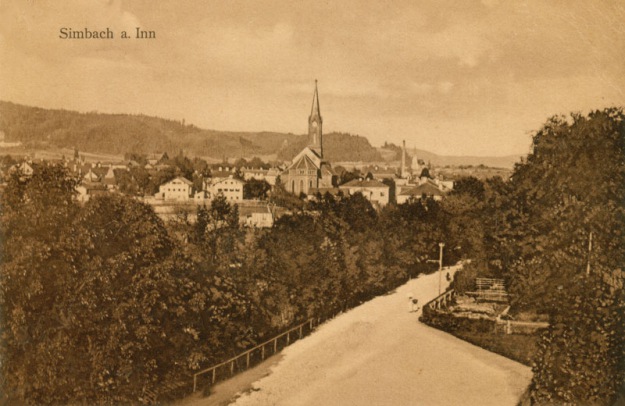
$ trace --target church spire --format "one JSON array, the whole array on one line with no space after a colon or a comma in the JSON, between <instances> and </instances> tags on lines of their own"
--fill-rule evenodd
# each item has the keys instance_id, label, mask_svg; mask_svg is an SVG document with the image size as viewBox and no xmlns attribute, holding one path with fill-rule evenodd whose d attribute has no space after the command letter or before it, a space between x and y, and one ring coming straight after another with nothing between
<instances>
[{"instance_id":1,"label":"church spire","mask_svg":"<svg viewBox=\"0 0 625 406\"><path fill-rule=\"evenodd\" d=\"M309 117L309 147L319 153L320 157L323 158L322 133L322 119L320 111L318 91L317 84L317 80L315 80L315 86L311 110L311 113Z\"/></svg>"},{"instance_id":2,"label":"church spire","mask_svg":"<svg viewBox=\"0 0 625 406\"><path fill-rule=\"evenodd\" d=\"M315 90L314 90L312 106L311 111L311 117L315 116L320 117L321 117L320 110L318 92L317 84L317 80L315 78Z\"/></svg>"}]
</instances>

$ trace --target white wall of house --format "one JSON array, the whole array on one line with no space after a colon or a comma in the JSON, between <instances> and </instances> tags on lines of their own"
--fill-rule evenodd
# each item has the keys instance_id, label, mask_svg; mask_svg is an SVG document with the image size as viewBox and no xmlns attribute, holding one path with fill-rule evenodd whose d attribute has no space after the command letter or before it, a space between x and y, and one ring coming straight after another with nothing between
<instances>
[{"instance_id":1,"label":"white wall of house","mask_svg":"<svg viewBox=\"0 0 625 406\"><path fill-rule=\"evenodd\" d=\"M225 196L228 201L239 202L243 200L243 190L244 182L240 180L232 178L222 179L212 184L210 188L211 195L215 196L221 194Z\"/></svg>"},{"instance_id":2,"label":"white wall of house","mask_svg":"<svg viewBox=\"0 0 625 406\"><path fill-rule=\"evenodd\" d=\"M373 187L352 187L346 188L340 187L340 189L348 189L349 194L352 195L359 192L368 200L373 203L377 203L382 207L387 205L389 202L390 187L383 188Z\"/></svg>"},{"instance_id":3,"label":"white wall of house","mask_svg":"<svg viewBox=\"0 0 625 406\"><path fill-rule=\"evenodd\" d=\"M178 177L160 186L158 196L159 197L165 200L188 200L191 195L192 186L191 182L183 178Z\"/></svg>"}]
</instances>

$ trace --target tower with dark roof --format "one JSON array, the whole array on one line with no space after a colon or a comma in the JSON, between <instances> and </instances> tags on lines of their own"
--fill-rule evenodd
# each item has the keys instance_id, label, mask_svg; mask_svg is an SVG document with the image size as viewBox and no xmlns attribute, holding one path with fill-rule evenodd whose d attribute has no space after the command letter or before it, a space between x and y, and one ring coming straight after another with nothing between
<instances>
[{"instance_id":1,"label":"tower with dark roof","mask_svg":"<svg viewBox=\"0 0 625 406\"><path fill-rule=\"evenodd\" d=\"M322 130L322 122L323 122L320 111L319 99L317 85L317 80L315 80L315 87L312 104L311 111L308 122L309 123L308 130L308 146L316 152L317 152L322 159L323 157Z\"/></svg>"},{"instance_id":2,"label":"tower with dark roof","mask_svg":"<svg viewBox=\"0 0 625 406\"><path fill-rule=\"evenodd\" d=\"M281 173L281 179L287 191L297 195L304 194L308 194L313 190L317 190L320 188L331 188L335 185L336 175L332 169L331 164L323 159L322 132L322 118L320 112L317 82L316 80L311 111L308 122L309 122L308 145L293 159L291 164Z\"/></svg>"}]
</instances>

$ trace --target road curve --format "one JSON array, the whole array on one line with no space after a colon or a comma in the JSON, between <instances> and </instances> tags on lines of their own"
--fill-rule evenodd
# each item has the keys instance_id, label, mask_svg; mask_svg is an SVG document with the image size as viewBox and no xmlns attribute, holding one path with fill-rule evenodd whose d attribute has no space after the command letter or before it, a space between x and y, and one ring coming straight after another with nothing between
<instances>
[{"instance_id":1,"label":"road curve","mask_svg":"<svg viewBox=\"0 0 625 406\"><path fill-rule=\"evenodd\" d=\"M413 294L422 304L437 296L439 279L438 273L411 280L391 294L377 298L345 313L318 328L313 334L283 350L283 357L267 376L253 383L253 390L240 396L233 404L238 406L279 405L289 406L402 405L473 405L514 406L532 378L530 368L470 344L418 322L418 313L409 313L408 294Z\"/></svg>"}]
</instances>

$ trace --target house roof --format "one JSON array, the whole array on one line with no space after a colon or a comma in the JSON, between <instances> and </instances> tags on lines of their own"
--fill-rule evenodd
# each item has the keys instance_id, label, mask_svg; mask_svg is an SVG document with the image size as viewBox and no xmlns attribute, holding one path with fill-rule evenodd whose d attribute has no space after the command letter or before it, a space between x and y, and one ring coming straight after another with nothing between
<instances>
[{"instance_id":1,"label":"house roof","mask_svg":"<svg viewBox=\"0 0 625 406\"><path fill-rule=\"evenodd\" d=\"M226 178L219 178L215 180L216 181L212 183L212 185L216 185L223 182L228 181L235 181L239 183L244 184L245 182L239 179L232 177L228 177Z\"/></svg>"},{"instance_id":2,"label":"house roof","mask_svg":"<svg viewBox=\"0 0 625 406\"><path fill-rule=\"evenodd\" d=\"M240 217L247 216L253 214L272 214L269 208L266 204L264 205L239 205L238 208L238 212Z\"/></svg>"},{"instance_id":3,"label":"house roof","mask_svg":"<svg viewBox=\"0 0 625 406\"><path fill-rule=\"evenodd\" d=\"M179 180L188 185L192 185L194 183L183 177L177 177L169 181L164 183L165 184L167 184L177 180Z\"/></svg>"},{"instance_id":4,"label":"house roof","mask_svg":"<svg viewBox=\"0 0 625 406\"><path fill-rule=\"evenodd\" d=\"M443 192L436 186L429 183L425 183L403 191L399 195L406 196L415 196L419 197L424 194L428 196L442 196Z\"/></svg>"},{"instance_id":5,"label":"house roof","mask_svg":"<svg viewBox=\"0 0 625 406\"><path fill-rule=\"evenodd\" d=\"M90 191L106 191L107 189L105 185L98 183L84 182L81 186L85 188L85 190Z\"/></svg>"},{"instance_id":6,"label":"house roof","mask_svg":"<svg viewBox=\"0 0 625 406\"><path fill-rule=\"evenodd\" d=\"M342 188L353 187L370 188L374 187L381 188L389 188L391 187L379 181L375 180L364 180L354 179L338 187Z\"/></svg>"},{"instance_id":7,"label":"house roof","mask_svg":"<svg viewBox=\"0 0 625 406\"><path fill-rule=\"evenodd\" d=\"M260 173L265 174L269 171L268 170L260 168L259 169L245 168L244 168L240 170L243 173Z\"/></svg>"}]
</instances>

